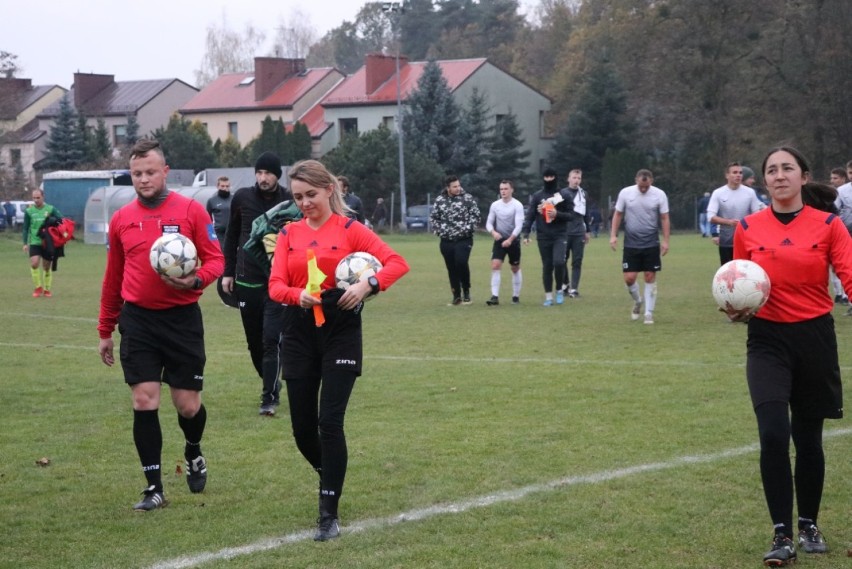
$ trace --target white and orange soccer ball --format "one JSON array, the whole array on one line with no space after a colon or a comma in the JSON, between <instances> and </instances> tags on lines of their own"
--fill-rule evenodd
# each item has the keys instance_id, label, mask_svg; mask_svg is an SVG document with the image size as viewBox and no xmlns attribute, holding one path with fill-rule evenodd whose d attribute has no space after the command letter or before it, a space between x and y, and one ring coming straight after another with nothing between
<instances>
[{"instance_id":1,"label":"white and orange soccer ball","mask_svg":"<svg viewBox=\"0 0 852 569\"><path fill-rule=\"evenodd\" d=\"M752 261L736 259L721 266L713 277L712 286L712 294L718 306L725 311L740 311L746 309L754 313L767 302L770 294L771 286L768 275L760 265Z\"/></svg>"},{"instance_id":2,"label":"white and orange soccer ball","mask_svg":"<svg viewBox=\"0 0 852 569\"><path fill-rule=\"evenodd\" d=\"M150 250L150 262L152 267L157 273L174 277L183 277L191 273L197 267L197 250L193 242L185 236L177 233L169 233L158 238L153 244Z\"/></svg>"}]
</instances>

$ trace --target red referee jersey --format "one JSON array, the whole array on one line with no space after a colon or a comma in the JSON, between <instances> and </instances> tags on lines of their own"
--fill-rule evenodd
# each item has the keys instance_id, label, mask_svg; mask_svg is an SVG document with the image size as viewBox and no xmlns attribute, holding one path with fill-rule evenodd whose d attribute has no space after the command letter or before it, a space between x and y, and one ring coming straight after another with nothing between
<instances>
[{"instance_id":1,"label":"red referee jersey","mask_svg":"<svg viewBox=\"0 0 852 569\"><path fill-rule=\"evenodd\" d=\"M224 270L224 258L217 240L209 214L200 203L171 191L162 203L154 209L145 208L135 199L117 211L109 221L107 262L103 281L98 329L101 338L109 338L115 327L124 301L155 310L190 304L197 301L203 290L178 290L166 285L150 265L149 254L153 242L163 234L177 232L189 238L196 245L200 267L196 274L205 286L218 278Z\"/></svg>"},{"instance_id":2,"label":"red referee jersey","mask_svg":"<svg viewBox=\"0 0 852 569\"><path fill-rule=\"evenodd\" d=\"M781 223L770 208L747 216L737 225L734 238L734 258L751 260L759 264L768 274L771 285L770 300L756 313L760 318L777 322L798 322L812 319L830 313L834 303L828 292L828 269L831 264L846 290L852 290L852 239L845 226L837 216L805 205L800 213L788 224Z\"/></svg>"},{"instance_id":3,"label":"red referee jersey","mask_svg":"<svg viewBox=\"0 0 852 569\"><path fill-rule=\"evenodd\" d=\"M337 214L332 214L331 218L317 230L310 228L305 219L286 225L277 238L269 284L269 296L275 301L290 305L298 305L301 292L307 285L307 249L314 249L319 269L327 276L322 285L323 290L335 287L334 273L339 261L348 254L361 251L370 253L382 263L383 268L376 276L381 290L385 290L409 271L409 266L403 258L364 225Z\"/></svg>"}]
</instances>

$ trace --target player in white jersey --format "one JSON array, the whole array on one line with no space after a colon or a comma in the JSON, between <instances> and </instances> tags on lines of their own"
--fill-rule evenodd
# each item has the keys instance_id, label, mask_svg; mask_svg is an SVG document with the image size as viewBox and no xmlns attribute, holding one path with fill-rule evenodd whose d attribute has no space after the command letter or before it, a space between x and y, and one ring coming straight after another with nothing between
<instances>
[{"instance_id":1,"label":"player in white jersey","mask_svg":"<svg viewBox=\"0 0 852 569\"><path fill-rule=\"evenodd\" d=\"M723 265L733 259L733 240L734 230L739 222L747 215L761 210L764 206L753 189L742 184L743 176L743 167L737 162L732 162L726 168L726 184L713 191L707 209L707 216L712 224L719 224L719 250L720 264Z\"/></svg>"},{"instance_id":2,"label":"player in white jersey","mask_svg":"<svg viewBox=\"0 0 852 569\"><path fill-rule=\"evenodd\" d=\"M638 273L643 271L645 280L644 297L645 311L644 324L654 324L653 315L656 299L656 272L661 271L661 257L668 253L670 233L669 204L664 191L652 185L653 175L650 170L640 169L635 176L636 185L625 187L619 192L612 221L610 243L612 250L616 251L618 240L618 229L623 218L625 227L622 269L625 284L634 303L631 315L632 320L638 320L641 314L643 302L637 281ZM661 225L663 237L661 242L659 235Z\"/></svg>"},{"instance_id":3,"label":"player in white jersey","mask_svg":"<svg viewBox=\"0 0 852 569\"><path fill-rule=\"evenodd\" d=\"M836 168L832 169L830 177L831 183L837 190L837 197L835 201L839 216L846 226L848 231L852 234L852 160L846 164L846 169L840 168ZM835 294L834 299L837 304L849 305L849 299L839 280L830 266L830 278ZM852 316L852 307L850 307L845 315Z\"/></svg>"},{"instance_id":4,"label":"player in white jersey","mask_svg":"<svg viewBox=\"0 0 852 569\"><path fill-rule=\"evenodd\" d=\"M501 270L504 259L508 256L512 277L512 304L518 304L522 283L522 274L520 265L521 251L519 236L524 222L524 208L520 201L513 197L514 188L512 182L508 180L502 180L499 186L500 198L492 203L489 209L486 224L486 229L494 239L491 258L491 287L492 297L485 303L490 306L495 306L499 304L499 293L501 282Z\"/></svg>"}]
</instances>

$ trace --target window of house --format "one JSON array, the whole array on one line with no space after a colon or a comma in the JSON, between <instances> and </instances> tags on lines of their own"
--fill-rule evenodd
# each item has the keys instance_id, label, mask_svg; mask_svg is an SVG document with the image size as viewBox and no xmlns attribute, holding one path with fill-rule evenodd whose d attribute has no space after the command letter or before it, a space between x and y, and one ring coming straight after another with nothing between
<instances>
[{"instance_id":1,"label":"window of house","mask_svg":"<svg viewBox=\"0 0 852 569\"><path fill-rule=\"evenodd\" d=\"M10 162L13 167L21 165L21 150L13 147L10 151Z\"/></svg>"},{"instance_id":2,"label":"window of house","mask_svg":"<svg viewBox=\"0 0 852 569\"><path fill-rule=\"evenodd\" d=\"M352 134L358 135L358 122L356 118L347 118L339 120L341 135Z\"/></svg>"},{"instance_id":3,"label":"window of house","mask_svg":"<svg viewBox=\"0 0 852 569\"><path fill-rule=\"evenodd\" d=\"M114 125L113 128L114 147L117 147L125 145L127 141L127 125Z\"/></svg>"},{"instance_id":4,"label":"window of house","mask_svg":"<svg viewBox=\"0 0 852 569\"><path fill-rule=\"evenodd\" d=\"M239 140L238 135L238 123L236 122L229 122L228 125L228 129L229 135L233 137L235 140Z\"/></svg>"},{"instance_id":5,"label":"window of house","mask_svg":"<svg viewBox=\"0 0 852 569\"><path fill-rule=\"evenodd\" d=\"M539 111L539 134L542 138L546 137L546 113L543 111Z\"/></svg>"},{"instance_id":6,"label":"window of house","mask_svg":"<svg viewBox=\"0 0 852 569\"><path fill-rule=\"evenodd\" d=\"M495 114L495 134L500 134L502 127L507 115L503 114Z\"/></svg>"},{"instance_id":7,"label":"window of house","mask_svg":"<svg viewBox=\"0 0 852 569\"><path fill-rule=\"evenodd\" d=\"M393 116L386 116L382 118L382 123L386 128L392 132L395 130L395 117Z\"/></svg>"}]
</instances>

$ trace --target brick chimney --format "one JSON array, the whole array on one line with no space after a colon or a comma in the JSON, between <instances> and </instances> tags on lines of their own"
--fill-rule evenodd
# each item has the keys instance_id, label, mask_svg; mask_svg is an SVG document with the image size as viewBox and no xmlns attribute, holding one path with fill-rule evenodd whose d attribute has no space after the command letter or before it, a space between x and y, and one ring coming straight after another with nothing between
<instances>
[{"instance_id":1,"label":"brick chimney","mask_svg":"<svg viewBox=\"0 0 852 569\"><path fill-rule=\"evenodd\" d=\"M28 91L32 89L31 79L16 78L8 77L0 77L0 120L16 120L19 109L19 102Z\"/></svg>"},{"instance_id":2,"label":"brick chimney","mask_svg":"<svg viewBox=\"0 0 852 569\"><path fill-rule=\"evenodd\" d=\"M82 109L85 103L109 86L116 82L114 80L114 75L110 75L83 73L74 73L74 86L73 84L75 108Z\"/></svg>"},{"instance_id":3,"label":"brick chimney","mask_svg":"<svg viewBox=\"0 0 852 569\"><path fill-rule=\"evenodd\" d=\"M396 68L395 56L374 53L367 55L365 64L366 70L366 94L368 95L374 92L386 81L394 75ZM400 55L400 70L407 62L407 57Z\"/></svg>"},{"instance_id":4,"label":"brick chimney","mask_svg":"<svg viewBox=\"0 0 852 569\"><path fill-rule=\"evenodd\" d=\"M0 92L7 93L19 93L27 91L32 88L32 83L31 79L7 77L0 77Z\"/></svg>"},{"instance_id":5,"label":"brick chimney","mask_svg":"<svg viewBox=\"0 0 852 569\"><path fill-rule=\"evenodd\" d=\"M293 59L269 57L255 57L254 61L255 77L255 100L260 101L269 96L274 90L279 85L287 78L306 70L305 59Z\"/></svg>"}]
</instances>

